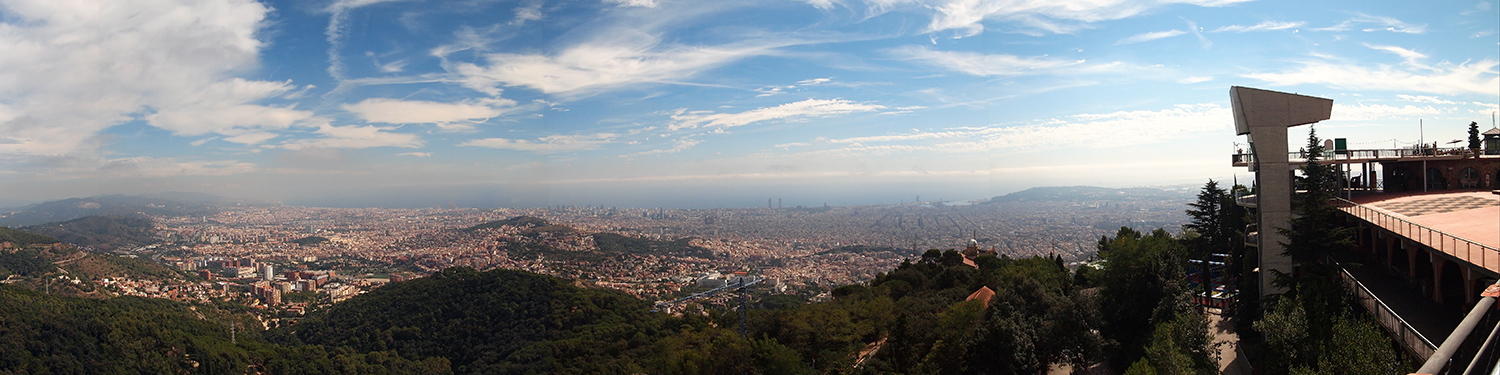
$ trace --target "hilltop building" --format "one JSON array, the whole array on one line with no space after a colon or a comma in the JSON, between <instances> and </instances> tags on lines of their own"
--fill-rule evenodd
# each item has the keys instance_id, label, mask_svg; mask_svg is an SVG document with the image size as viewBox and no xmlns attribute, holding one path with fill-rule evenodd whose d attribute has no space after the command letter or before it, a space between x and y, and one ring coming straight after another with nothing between
<instances>
[{"instance_id":1,"label":"hilltop building","mask_svg":"<svg viewBox=\"0 0 1500 375\"><path fill-rule=\"evenodd\" d=\"M964 258L963 263L975 268L979 268L974 259L982 255L999 256L995 246L988 249L980 249L977 239L970 239L969 243L961 253Z\"/></svg>"}]
</instances>

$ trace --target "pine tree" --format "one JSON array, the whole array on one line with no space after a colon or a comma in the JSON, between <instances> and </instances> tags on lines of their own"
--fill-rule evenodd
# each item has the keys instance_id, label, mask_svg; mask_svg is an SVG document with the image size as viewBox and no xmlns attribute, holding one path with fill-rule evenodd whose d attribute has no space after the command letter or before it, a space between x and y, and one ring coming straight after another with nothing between
<instances>
[{"instance_id":1,"label":"pine tree","mask_svg":"<svg viewBox=\"0 0 1500 375\"><path fill-rule=\"evenodd\" d=\"M1338 280L1338 266L1324 262L1335 249L1353 246L1352 228L1339 226L1339 211L1328 202L1337 197L1334 184L1338 178L1335 167L1318 164L1318 158L1324 150L1314 130L1310 130L1308 138L1308 160L1300 169L1303 176L1297 180L1296 187L1300 192L1294 199L1291 228L1276 228L1289 241L1283 244L1283 255L1290 258L1299 268L1292 274L1276 273L1273 283L1288 290L1288 294L1301 304L1307 315L1306 333L1317 342L1325 342L1332 338L1333 323L1346 310L1344 304L1345 292ZM1321 353L1312 353L1304 358L1315 358ZM1322 349L1316 348L1312 352L1317 352Z\"/></svg>"},{"instance_id":2,"label":"pine tree","mask_svg":"<svg viewBox=\"0 0 1500 375\"><path fill-rule=\"evenodd\" d=\"M1476 155L1481 146L1480 134L1477 123L1478 122L1470 122L1468 132L1468 148L1474 151Z\"/></svg>"},{"instance_id":3,"label":"pine tree","mask_svg":"<svg viewBox=\"0 0 1500 375\"><path fill-rule=\"evenodd\" d=\"M1224 204L1228 195L1226 191L1218 186L1217 181L1209 180L1198 194L1197 201L1189 204L1192 209L1184 211L1190 217L1190 223L1183 226L1186 232L1190 231L1197 234L1196 238L1190 236L1187 244L1193 257L1203 261L1199 269L1203 276L1202 283L1202 291L1206 294L1212 294L1211 275L1208 271L1210 266L1209 261L1213 253L1227 251L1231 240L1229 234L1232 229L1225 227ZM1232 198L1227 200L1232 204Z\"/></svg>"}]
</instances>

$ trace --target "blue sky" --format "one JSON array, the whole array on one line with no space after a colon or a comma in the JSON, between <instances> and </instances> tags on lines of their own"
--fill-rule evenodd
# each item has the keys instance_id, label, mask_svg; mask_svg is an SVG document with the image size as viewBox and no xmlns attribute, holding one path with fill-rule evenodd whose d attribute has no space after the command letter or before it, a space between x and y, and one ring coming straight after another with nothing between
<instances>
[{"instance_id":1,"label":"blue sky","mask_svg":"<svg viewBox=\"0 0 1500 375\"><path fill-rule=\"evenodd\" d=\"M1320 136L1348 138L1359 149L1464 138L1470 120L1488 129L1500 98L1500 12L1491 1L1409 3L1199 0L1167 1L806 0L718 1L618 0L573 1L340 1L158 0L123 2L4 0L0 2L0 186L10 204L97 194L193 191L315 205L366 206L531 206L553 204L690 207L750 207L776 196L790 205L889 203L916 198L977 199L1042 185L1150 186L1250 176L1228 165L1235 145L1227 93L1233 84L1335 99L1333 119L1318 125ZM1290 136L1300 144L1305 127Z\"/></svg>"}]
</instances>

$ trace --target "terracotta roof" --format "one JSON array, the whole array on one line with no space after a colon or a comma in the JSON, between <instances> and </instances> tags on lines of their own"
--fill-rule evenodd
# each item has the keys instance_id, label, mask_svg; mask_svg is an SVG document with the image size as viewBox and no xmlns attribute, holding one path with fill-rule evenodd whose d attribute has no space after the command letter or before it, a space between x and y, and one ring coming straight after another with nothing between
<instances>
[{"instance_id":1,"label":"terracotta roof","mask_svg":"<svg viewBox=\"0 0 1500 375\"><path fill-rule=\"evenodd\" d=\"M962 260L962 264L970 266L977 269L980 268L973 260L967 257L966 257Z\"/></svg>"},{"instance_id":2,"label":"terracotta roof","mask_svg":"<svg viewBox=\"0 0 1500 375\"><path fill-rule=\"evenodd\" d=\"M974 292L966 298L966 301L975 300L977 299L981 301L983 305L987 308L989 302L996 293L991 289L986 286L984 286Z\"/></svg>"}]
</instances>

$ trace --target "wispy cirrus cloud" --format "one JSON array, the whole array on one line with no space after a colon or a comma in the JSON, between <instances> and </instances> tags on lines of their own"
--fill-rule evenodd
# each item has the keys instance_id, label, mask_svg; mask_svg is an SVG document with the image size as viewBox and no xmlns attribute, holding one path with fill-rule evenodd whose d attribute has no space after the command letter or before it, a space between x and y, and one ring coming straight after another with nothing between
<instances>
[{"instance_id":1,"label":"wispy cirrus cloud","mask_svg":"<svg viewBox=\"0 0 1500 375\"><path fill-rule=\"evenodd\" d=\"M1249 32L1272 31L1284 30L1296 28L1303 26L1305 22L1265 21L1261 23L1247 26L1243 25L1226 25L1213 30L1214 33L1228 32L1243 33Z\"/></svg>"},{"instance_id":2,"label":"wispy cirrus cloud","mask_svg":"<svg viewBox=\"0 0 1500 375\"><path fill-rule=\"evenodd\" d=\"M389 132L392 128L372 126L337 126L324 124L315 133L322 136L319 138L291 141L284 143L279 147L291 150L298 150L316 148L336 149L341 148L367 148L382 147L419 148L425 143L415 134Z\"/></svg>"},{"instance_id":3,"label":"wispy cirrus cloud","mask_svg":"<svg viewBox=\"0 0 1500 375\"><path fill-rule=\"evenodd\" d=\"M1411 34L1421 34L1425 32L1427 25L1425 24L1416 25L1407 23L1393 17L1369 15L1362 13L1357 13L1356 16L1332 26L1314 29L1317 31L1344 31L1357 30L1366 32L1383 31Z\"/></svg>"},{"instance_id":4,"label":"wispy cirrus cloud","mask_svg":"<svg viewBox=\"0 0 1500 375\"><path fill-rule=\"evenodd\" d=\"M254 164L230 160L205 161L201 160L186 160L179 158L171 157L163 158L138 156L125 158L108 159L98 167L95 173L117 177L132 178L150 178L188 176L226 176L251 172L260 169Z\"/></svg>"},{"instance_id":5,"label":"wispy cirrus cloud","mask_svg":"<svg viewBox=\"0 0 1500 375\"><path fill-rule=\"evenodd\" d=\"M680 83L704 71L748 57L767 54L789 42L747 42L727 45L709 46L664 45L657 36L638 31L622 29L594 40L567 47L554 54L531 54L497 53L484 55L483 64L464 62L445 62L444 68L457 75L463 86L492 95L499 95L501 86L527 87L548 94L571 95L585 95L590 92L646 83Z\"/></svg>"},{"instance_id":6,"label":"wispy cirrus cloud","mask_svg":"<svg viewBox=\"0 0 1500 375\"><path fill-rule=\"evenodd\" d=\"M1473 93L1494 95L1500 88L1500 76L1495 69L1498 65L1495 60L1486 60L1456 64L1445 62L1428 67L1415 69L1403 69L1388 65L1369 66L1321 61L1303 61L1297 67L1281 72L1243 74L1243 77L1264 81L1275 85L1290 86L1312 84L1343 89L1409 92L1413 91L1436 94L1462 94Z\"/></svg>"},{"instance_id":7,"label":"wispy cirrus cloud","mask_svg":"<svg viewBox=\"0 0 1500 375\"><path fill-rule=\"evenodd\" d=\"M703 142L697 139L683 138L685 139L678 139L673 141L673 147L662 149L657 149L634 153L623 155L621 156L627 158L653 155L672 154L687 150Z\"/></svg>"},{"instance_id":8,"label":"wispy cirrus cloud","mask_svg":"<svg viewBox=\"0 0 1500 375\"><path fill-rule=\"evenodd\" d=\"M1418 60L1427 58L1427 55L1405 48L1395 46L1375 45L1367 43L1363 43L1365 47L1376 50L1383 51L1395 54L1405 59L1408 64L1416 65Z\"/></svg>"},{"instance_id":9,"label":"wispy cirrus cloud","mask_svg":"<svg viewBox=\"0 0 1500 375\"><path fill-rule=\"evenodd\" d=\"M705 127L737 127L759 122L778 120L797 120L862 112L871 112L888 108L882 105L854 102L841 99L809 99L771 107L767 107L735 113L690 112L680 111L672 116L673 123L667 127L671 130Z\"/></svg>"},{"instance_id":10,"label":"wispy cirrus cloud","mask_svg":"<svg viewBox=\"0 0 1500 375\"><path fill-rule=\"evenodd\" d=\"M659 7L657 0L604 0L604 3L610 4L614 4L621 7L630 7L653 8Z\"/></svg>"},{"instance_id":11,"label":"wispy cirrus cloud","mask_svg":"<svg viewBox=\"0 0 1500 375\"><path fill-rule=\"evenodd\" d=\"M618 133L603 133L564 135L551 135L538 138L534 140L502 138L487 138L470 140L459 144L458 146L469 147L478 147L524 151L539 153L551 153L593 150L614 142L620 137Z\"/></svg>"},{"instance_id":12,"label":"wispy cirrus cloud","mask_svg":"<svg viewBox=\"0 0 1500 375\"><path fill-rule=\"evenodd\" d=\"M1399 94L1395 96L1399 99L1410 102L1435 104L1446 105L1454 105L1460 103L1431 96L1413 95Z\"/></svg>"},{"instance_id":13,"label":"wispy cirrus cloud","mask_svg":"<svg viewBox=\"0 0 1500 375\"><path fill-rule=\"evenodd\" d=\"M1063 68L1080 66L1086 62L1083 60L1074 60L1045 57L1032 57L1002 54L984 54L972 52L934 50L924 46L905 46L886 51L888 54L898 59L976 76L1014 76L1053 73Z\"/></svg>"},{"instance_id":14,"label":"wispy cirrus cloud","mask_svg":"<svg viewBox=\"0 0 1500 375\"><path fill-rule=\"evenodd\" d=\"M1441 114L1446 111L1430 106L1415 106L1411 105L1399 106L1360 103L1350 104L1335 103L1332 112L1332 118L1341 121L1355 121L1386 120L1400 118L1418 118L1422 116L1431 116Z\"/></svg>"},{"instance_id":15,"label":"wispy cirrus cloud","mask_svg":"<svg viewBox=\"0 0 1500 375\"><path fill-rule=\"evenodd\" d=\"M1091 23L1129 18L1171 3L1178 3L1209 7L1224 6L1249 0L1134 1L1114 0L1082 2L1022 2L995 0L938 0L916 2L935 13L925 32L954 31L957 38L976 35L984 31L986 21L996 21L1009 23L1015 28L1035 34L1040 33L1069 34L1088 27Z\"/></svg>"},{"instance_id":16,"label":"wispy cirrus cloud","mask_svg":"<svg viewBox=\"0 0 1500 375\"><path fill-rule=\"evenodd\" d=\"M422 124L426 123L437 124L445 129L460 130L472 128L469 124L460 123L468 121L481 121L502 115L508 107L512 107L517 103L507 99L478 99L450 103L442 102L380 98L370 98L354 104L345 104L341 108L354 114L366 122L396 124Z\"/></svg>"},{"instance_id":17,"label":"wispy cirrus cloud","mask_svg":"<svg viewBox=\"0 0 1500 375\"><path fill-rule=\"evenodd\" d=\"M1114 44L1116 45L1126 45L1158 40L1182 35L1187 33L1185 31L1173 29L1174 30L1170 30L1144 33L1135 35L1121 39Z\"/></svg>"},{"instance_id":18,"label":"wispy cirrus cloud","mask_svg":"<svg viewBox=\"0 0 1500 375\"><path fill-rule=\"evenodd\" d=\"M808 151L813 154L840 154L844 155L875 154L881 155L903 152L969 153L1016 153L1067 148L1072 149L1104 149L1163 143L1224 131L1230 127L1231 112L1228 108L1215 104L1185 104L1157 110L1120 111L1107 113L1081 114L1028 122L1030 123L948 128L934 131L913 130L906 133L852 137L825 140L828 145L843 145L837 148ZM812 143L803 143L796 146L806 146Z\"/></svg>"}]
</instances>

